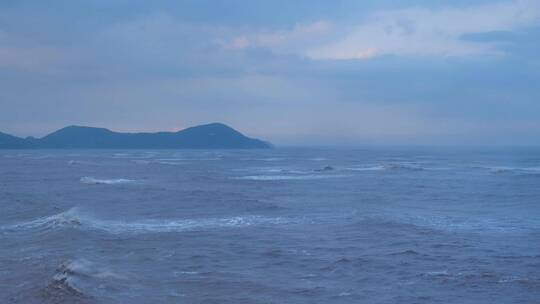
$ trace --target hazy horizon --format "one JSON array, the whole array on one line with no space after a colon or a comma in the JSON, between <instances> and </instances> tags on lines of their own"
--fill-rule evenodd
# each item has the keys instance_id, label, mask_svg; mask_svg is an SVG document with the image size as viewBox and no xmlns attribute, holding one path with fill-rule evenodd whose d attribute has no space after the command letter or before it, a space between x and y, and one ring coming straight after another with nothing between
<instances>
[{"instance_id":1,"label":"hazy horizon","mask_svg":"<svg viewBox=\"0 0 540 304\"><path fill-rule=\"evenodd\" d=\"M60 1L50 3L35 1L3 1L0 5L0 109L0 132L22 137L40 137L68 125L102 127L121 132L174 131L206 123L222 122L249 136L267 140L279 146L446 145L540 146L540 88L540 43L540 2L529 0L426 1L422 0L401 1L398 5L391 1L182 1Z\"/></svg>"}]
</instances>

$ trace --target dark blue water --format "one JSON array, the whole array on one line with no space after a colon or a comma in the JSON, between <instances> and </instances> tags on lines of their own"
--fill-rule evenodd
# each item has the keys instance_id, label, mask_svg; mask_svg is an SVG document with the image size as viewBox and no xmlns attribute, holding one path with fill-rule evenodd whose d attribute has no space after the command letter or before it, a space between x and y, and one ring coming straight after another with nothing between
<instances>
[{"instance_id":1,"label":"dark blue water","mask_svg":"<svg viewBox=\"0 0 540 304\"><path fill-rule=\"evenodd\" d=\"M0 151L0 303L540 303L540 149L458 150L397 149L281 149L260 151Z\"/></svg>"}]
</instances>

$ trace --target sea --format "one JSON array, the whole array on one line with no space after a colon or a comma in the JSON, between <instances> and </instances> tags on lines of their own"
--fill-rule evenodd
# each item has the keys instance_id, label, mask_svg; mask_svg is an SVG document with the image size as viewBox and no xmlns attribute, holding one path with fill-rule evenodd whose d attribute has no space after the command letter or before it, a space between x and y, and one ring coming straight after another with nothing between
<instances>
[{"instance_id":1,"label":"sea","mask_svg":"<svg viewBox=\"0 0 540 304\"><path fill-rule=\"evenodd\" d=\"M279 148L268 150L0 150L0 303L235 303L490 303L540 303L540 148L369 147L363 148Z\"/></svg>"}]
</instances>

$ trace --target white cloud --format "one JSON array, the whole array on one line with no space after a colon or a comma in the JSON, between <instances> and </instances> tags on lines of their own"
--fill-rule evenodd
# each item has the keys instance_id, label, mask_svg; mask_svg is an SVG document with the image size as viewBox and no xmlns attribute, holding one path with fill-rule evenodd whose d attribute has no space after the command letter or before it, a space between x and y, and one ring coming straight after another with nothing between
<instances>
[{"instance_id":1,"label":"white cloud","mask_svg":"<svg viewBox=\"0 0 540 304\"><path fill-rule=\"evenodd\" d=\"M417 7L405 9L375 12L360 22L347 24L322 21L309 24L299 24L289 31L261 32L237 37L230 43L232 48L241 49L252 47L267 47L278 53L292 53L315 59L365 59L383 55L418 56L462 56L486 54L500 54L497 44L493 43L468 41L461 38L463 34L480 32L501 31L514 31L524 27L540 24L540 0L516 0L458 8L449 7L430 9Z\"/></svg>"},{"instance_id":2,"label":"white cloud","mask_svg":"<svg viewBox=\"0 0 540 304\"><path fill-rule=\"evenodd\" d=\"M510 31L540 23L540 1L511 1L500 3L462 8L446 8L435 10L420 8L412 8L400 10L381 12L372 15L367 22L350 28L346 36L329 44L320 46L306 51L307 56L316 59L361 59L386 54L412 56L461 56L481 54L496 54L498 51L495 44L466 41L460 38L464 33L499 31Z\"/></svg>"},{"instance_id":3,"label":"white cloud","mask_svg":"<svg viewBox=\"0 0 540 304\"><path fill-rule=\"evenodd\" d=\"M241 35L232 39L228 45L229 48L236 49L244 49L250 47L258 47L269 48L279 53L294 53L304 51L306 47L313 46L324 43L323 39L331 35L335 27L332 23L325 21L318 21L313 23L295 25L292 29L272 32L265 31L257 32L247 35Z\"/></svg>"}]
</instances>

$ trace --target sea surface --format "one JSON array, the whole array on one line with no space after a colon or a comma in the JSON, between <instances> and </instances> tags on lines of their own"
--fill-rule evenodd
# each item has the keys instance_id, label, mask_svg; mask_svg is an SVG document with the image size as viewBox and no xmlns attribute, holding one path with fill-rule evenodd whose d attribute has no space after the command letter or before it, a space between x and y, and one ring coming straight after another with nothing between
<instances>
[{"instance_id":1,"label":"sea surface","mask_svg":"<svg viewBox=\"0 0 540 304\"><path fill-rule=\"evenodd\" d=\"M74 150L0 150L0 303L355 303L540 303L540 149L375 148L355 149L282 149L269 150L228 151Z\"/></svg>"}]
</instances>

